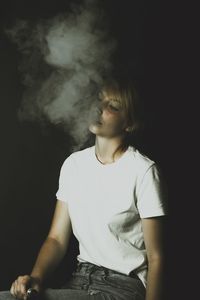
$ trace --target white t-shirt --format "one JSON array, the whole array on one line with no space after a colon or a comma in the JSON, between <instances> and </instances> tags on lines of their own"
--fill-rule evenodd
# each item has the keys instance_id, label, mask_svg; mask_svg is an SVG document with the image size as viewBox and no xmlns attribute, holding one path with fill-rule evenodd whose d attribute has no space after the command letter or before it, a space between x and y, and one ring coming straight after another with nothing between
<instances>
[{"instance_id":1,"label":"white t-shirt","mask_svg":"<svg viewBox=\"0 0 200 300\"><path fill-rule=\"evenodd\" d=\"M79 242L79 251L78 260L90 262L128 275L134 269L146 287L147 267L147 260L142 228L141 222L141 218L155 217L160 216L165 214L165 194L160 179L160 175L156 164L133 147L129 147L125 153L114 163L103 165L97 159L95 153L95 146L71 154L64 162L61 169L59 181L59 188L56 195L58 199L67 203L71 220L73 232Z\"/></svg>"}]
</instances>

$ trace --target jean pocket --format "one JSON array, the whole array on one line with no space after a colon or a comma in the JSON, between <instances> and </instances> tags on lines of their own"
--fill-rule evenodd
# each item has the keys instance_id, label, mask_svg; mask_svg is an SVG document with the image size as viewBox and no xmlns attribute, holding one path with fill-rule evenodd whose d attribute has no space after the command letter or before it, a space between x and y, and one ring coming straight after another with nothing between
<instances>
[{"instance_id":1,"label":"jean pocket","mask_svg":"<svg viewBox=\"0 0 200 300\"><path fill-rule=\"evenodd\" d=\"M116 274L111 274L104 276L104 279L103 279L105 283L113 287L114 288L127 291L127 292L131 292L134 294L143 295L141 296L145 295L145 288L143 284L139 278L133 278L126 275ZM139 297L138 299L140 299ZM142 297L141 299L143 299Z\"/></svg>"}]
</instances>

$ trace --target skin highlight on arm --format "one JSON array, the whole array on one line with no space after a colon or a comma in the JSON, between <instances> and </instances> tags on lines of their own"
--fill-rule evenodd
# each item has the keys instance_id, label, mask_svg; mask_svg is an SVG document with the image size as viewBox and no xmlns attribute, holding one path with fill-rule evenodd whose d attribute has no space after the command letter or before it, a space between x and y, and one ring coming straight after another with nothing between
<instances>
[{"instance_id":1,"label":"skin highlight on arm","mask_svg":"<svg viewBox=\"0 0 200 300\"><path fill-rule=\"evenodd\" d=\"M148 266L147 283L146 296L145 300L163 300L163 294L164 290L163 285L163 278L164 260L163 237L163 217L154 217L152 218L148 218L142 219L142 223L144 235L144 239L147 252Z\"/></svg>"},{"instance_id":2,"label":"skin highlight on arm","mask_svg":"<svg viewBox=\"0 0 200 300\"><path fill-rule=\"evenodd\" d=\"M66 252L71 234L71 224L68 211L67 205L65 202L58 200L56 206L54 215L49 233L39 252L36 262L30 275L37 278L39 278L42 283L56 268L63 258Z\"/></svg>"}]
</instances>

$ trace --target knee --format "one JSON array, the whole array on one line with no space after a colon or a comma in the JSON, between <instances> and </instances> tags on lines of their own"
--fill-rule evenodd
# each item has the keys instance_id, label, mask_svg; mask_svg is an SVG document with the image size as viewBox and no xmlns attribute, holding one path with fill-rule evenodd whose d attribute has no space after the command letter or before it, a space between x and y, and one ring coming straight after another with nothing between
<instances>
[{"instance_id":1,"label":"knee","mask_svg":"<svg viewBox=\"0 0 200 300\"><path fill-rule=\"evenodd\" d=\"M16 300L16 297L15 299L9 291L3 291L1 292L0 293L0 300Z\"/></svg>"}]
</instances>

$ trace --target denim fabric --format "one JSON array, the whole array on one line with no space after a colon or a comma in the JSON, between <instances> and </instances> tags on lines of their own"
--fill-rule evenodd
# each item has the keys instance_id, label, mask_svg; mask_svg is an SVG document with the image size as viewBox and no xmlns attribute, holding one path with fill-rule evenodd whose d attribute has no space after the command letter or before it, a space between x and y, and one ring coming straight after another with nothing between
<instances>
[{"instance_id":1,"label":"denim fabric","mask_svg":"<svg viewBox=\"0 0 200 300\"><path fill-rule=\"evenodd\" d=\"M93 264L89 263L78 263L76 271L72 274L72 278L66 284L62 289L46 289L43 295L41 295L40 300L106 300L145 300L145 289L140 279L134 274L128 276L106 268L97 266ZM8 292L2 292L0 295L0 300L15 300Z\"/></svg>"},{"instance_id":2,"label":"denim fabric","mask_svg":"<svg viewBox=\"0 0 200 300\"><path fill-rule=\"evenodd\" d=\"M78 263L77 269L72 275L72 279L64 286L67 288L86 291L88 295L104 295L104 297L94 298L95 299L99 299L134 300L143 300L145 297L145 289L141 281L135 273L130 276L108 269L104 267L100 267L90 263ZM108 298L104 298L106 294ZM88 299L94 299L89 297L88 297Z\"/></svg>"}]
</instances>

